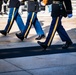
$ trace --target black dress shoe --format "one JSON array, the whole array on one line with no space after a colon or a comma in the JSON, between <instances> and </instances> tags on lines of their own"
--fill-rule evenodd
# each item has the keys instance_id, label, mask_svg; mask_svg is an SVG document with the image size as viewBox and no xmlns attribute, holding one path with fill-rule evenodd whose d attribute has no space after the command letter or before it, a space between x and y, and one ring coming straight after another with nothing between
<instances>
[{"instance_id":1,"label":"black dress shoe","mask_svg":"<svg viewBox=\"0 0 76 75\"><path fill-rule=\"evenodd\" d=\"M45 36L43 33L43 35L39 35L36 39L36 40L40 40L46 37Z\"/></svg>"},{"instance_id":2,"label":"black dress shoe","mask_svg":"<svg viewBox=\"0 0 76 75\"><path fill-rule=\"evenodd\" d=\"M62 49L67 49L71 44L72 46L72 42L70 41L71 42L66 42L62 47Z\"/></svg>"},{"instance_id":3,"label":"black dress shoe","mask_svg":"<svg viewBox=\"0 0 76 75\"><path fill-rule=\"evenodd\" d=\"M5 36L7 35L7 32L4 30L0 30L0 33Z\"/></svg>"},{"instance_id":4,"label":"black dress shoe","mask_svg":"<svg viewBox=\"0 0 76 75\"><path fill-rule=\"evenodd\" d=\"M9 15L7 14L9 13L5 12L2 14Z\"/></svg>"},{"instance_id":5,"label":"black dress shoe","mask_svg":"<svg viewBox=\"0 0 76 75\"><path fill-rule=\"evenodd\" d=\"M0 11L0 15L3 15L2 11L1 13Z\"/></svg>"},{"instance_id":6,"label":"black dress shoe","mask_svg":"<svg viewBox=\"0 0 76 75\"><path fill-rule=\"evenodd\" d=\"M44 42L42 42L38 41L37 43L45 50L46 50L47 46Z\"/></svg>"},{"instance_id":7,"label":"black dress shoe","mask_svg":"<svg viewBox=\"0 0 76 75\"><path fill-rule=\"evenodd\" d=\"M21 33L17 34L16 32L16 36L22 41L24 40L24 38Z\"/></svg>"}]
</instances>

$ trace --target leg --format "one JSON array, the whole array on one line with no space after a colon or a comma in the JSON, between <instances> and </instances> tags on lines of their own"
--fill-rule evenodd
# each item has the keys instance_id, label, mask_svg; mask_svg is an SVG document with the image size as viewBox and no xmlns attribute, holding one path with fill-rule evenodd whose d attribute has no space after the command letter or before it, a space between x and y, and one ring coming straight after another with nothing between
<instances>
[{"instance_id":1,"label":"leg","mask_svg":"<svg viewBox=\"0 0 76 75\"><path fill-rule=\"evenodd\" d=\"M58 28L57 26L57 31L60 37L63 42L70 41L71 41L71 40L63 27L61 22L62 16L59 21Z\"/></svg>"},{"instance_id":2,"label":"leg","mask_svg":"<svg viewBox=\"0 0 76 75\"><path fill-rule=\"evenodd\" d=\"M8 15L6 9L6 4L4 7L4 14Z\"/></svg>"},{"instance_id":3,"label":"leg","mask_svg":"<svg viewBox=\"0 0 76 75\"><path fill-rule=\"evenodd\" d=\"M0 15L3 15L2 10L2 4L0 4Z\"/></svg>"},{"instance_id":4,"label":"leg","mask_svg":"<svg viewBox=\"0 0 76 75\"><path fill-rule=\"evenodd\" d=\"M16 15L15 10L16 12L16 8L10 8L8 20L7 24L5 28L5 30L8 34L10 30L14 22L14 20Z\"/></svg>"},{"instance_id":5,"label":"leg","mask_svg":"<svg viewBox=\"0 0 76 75\"><path fill-rule=\"evenodd\" d=\"M33 20L34 18L34 14L36 13L32 12L29 12L28 15L27 19L26 24L23 31L21 32L23 33L17 34L16 35L17 37L23 41L24 37L27 37L28 34L32 25Z\"/></svg>"},{"instance_id":6,"label":"leg","mask_svg":"<svg viewBox=\"0 0 76 75\"><path fill-rule=\"evenodd\" d=\"M39 40L45 37L44 33L41 27L40 22L39 22L37 17L37 13L35 13L35 19L34 17L33 25L37 33L38 37L37 36L36 40Z\"/></svg>"},{"instance_id":7,"label":"leg","mask_svg":"<svg viewBox=\"0 0 76 75\"><path fill-rule=\"evenodd\" d=\"M50 29L47 37L45 41L45 44L48 46L50 46L52 42L56 31L58 26L59 21L59 17L54 17L56 18L52 18L52 21Z\"/></svg>"},{"instance_id":8,"label":"leg","mask_svg":"<svg viewBox=\"0 0 76 75\"><path fill-rule=\"evenodd\" d=\"M7 24L4 30L1 30L0 33L1 33L6 36L7 34L7 32L8 34L13 24L14 20L16 13L15 15L16 8L10 8L8 20Z\"/></svg>"},{"instance_id":9,"label":"leg","mask_svg":"<svg viewBox=\"0 0 76 75\"><path fill-rule=\"evenodd\" d=\"M58 28L57 26L57 31L60 37L63 42L67 42L61 47L64 48L68 48L72 43L72 42L65 30L62 25L61 22L62 16L59 21Z\"/></svg>"},{"instance_id":10,"label":"leg","mask_svg":"<svg viewBox=\"0 0 76 75\"><path fill-rule=\"evenodd\" d=\"M52 20L49 31L48 35L45 41L46 42L42 42L44 43L38 41L38 44L41 45L45 50L49 45L50 47L50 43L51 44L56 31L58 25L59 19L59 17L54 17L56 18L52 18Z\"/></svg>"},{"instance_id":11,"label":"leg","mask_svg":"<svg viewBox=\"0 0 76 75\"><path fill-rule=\"evenodd\" d=\"M18 8L16 11L17 15L16 15L15 19L19 28L21 32L24 30L24 26L25 27L21 17L19 13L18 12Z\"/></svg>"}]
</instances>

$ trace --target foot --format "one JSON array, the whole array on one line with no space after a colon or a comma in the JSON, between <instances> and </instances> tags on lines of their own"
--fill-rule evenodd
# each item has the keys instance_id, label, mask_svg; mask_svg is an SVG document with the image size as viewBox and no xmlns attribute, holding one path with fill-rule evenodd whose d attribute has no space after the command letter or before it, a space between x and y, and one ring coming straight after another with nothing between
<instances>
[{"instance_id":1,"label":"foot","mask_svg":"<svg viewBox=\"0 0 76 75\"><path fill-rule=\"evenodd\" d=\"M7 32L4 30L0 30L0 33L5 36L7 35Z\"/></svg>"},{"instance_id":2,"label":"foot","mask_svg":"<svg viewBox=\"0 0 76 75\"><path fill-rule=\"evenodd\" d=\"M16 32L16 36L22 41L24 40L24 38L21 33L17 34Z\"/></svg>"},{"instance_id":3,"label":"foot","mask_svg":"<svg viewBox=\"0 0 76 75\"><path fill-rule=\"evenodd\" d=\"M67 49L71 44L72 46L72 42L66 42L62 47L62 49Z\"/></svg>"},{"instance_id":4,"label":"foot","mask_svg":"<svg viewBox=\"0 0 76 75\"><path fill-rule=\"evenodd\" d=\"M42 42L38 41L37 43L45 50L46 50L47 46L44 42Z\"/></svg>"},{"instance_id":5,"label":"foot","mask_svg":"<svg viewBox=\"0 0 76 75\"><path fill-rule=\"evenodd\" d=\"M2 11L1 13L0 11L0 15L3 15Z\"/></svg>"},{"instance_id":6,"label":"foot","mask_svg":"<svg viewBox=\"0 0 76 75\"><path fill-rule=\"evenodd\" d=\"M2 14L9 15L7 14L9 13L5 12Z\"/></svg>"},{"instance_id":7,"label":"foot","mask_svg":"<svg viewBox=\"0 0 76 75\"><path fill-rule=\"evenodd\" d=\"M43 33L43 35L39 35L36 39L36 40L40 40L46 37L45 36Z\"/></svg>"}]
</instances>

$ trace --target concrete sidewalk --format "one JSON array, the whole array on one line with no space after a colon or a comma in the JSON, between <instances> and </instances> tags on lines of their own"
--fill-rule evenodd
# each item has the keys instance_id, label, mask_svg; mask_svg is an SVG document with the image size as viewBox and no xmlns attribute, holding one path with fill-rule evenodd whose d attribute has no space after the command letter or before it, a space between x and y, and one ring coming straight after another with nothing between
<instances>
[{"instance_id":1,"label":"concrete sidewalk","mask_svg":"<svg viewBox=\"0 0 76 75\"><path fill-rule=\"evenodd\" d=\"M23 57L14 58L4 59L0 59L0 75L76 75L76 52L72 52L74 53L65 53L57 54L43 55L39 56ZM37 40L34 39L38 36L37 35L33 27L31 29L27 39L23 39L25 40L23 42L18 39L15 35L16 32L19 32L18 28L16 24L16 22L15 22L10 32L6 37L0 34L0 49L9 48L24 47L40 46L37 44ZM67 32L71 39L72 39L73 43L76 43L76 16L73 16L71 19L65 18L62 19L63 23L63 25L65 28ZM39 21L40 21L44 31L46 35L47 37L47 35L51 21L51 17L46 13L46 16L43 15L43 13L39 13L38 15ZM7 17L5 14L4 16L0 16L0 25L1 23L0 29L4 29L5 26L7 22ZM56 34L52 43L52 45L63 44L63 43L59 37L57 33ZM25 16L23 13L22 18L25 24L26 20L26 14ZM42 40L40 41L42 41L46 40L44 39Z\"/></svg>"}]
</instances>

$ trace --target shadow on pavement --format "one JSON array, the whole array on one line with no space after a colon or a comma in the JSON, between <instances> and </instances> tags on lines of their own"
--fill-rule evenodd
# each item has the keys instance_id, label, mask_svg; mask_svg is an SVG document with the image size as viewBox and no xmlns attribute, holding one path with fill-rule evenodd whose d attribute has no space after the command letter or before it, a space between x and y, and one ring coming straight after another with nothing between
<instances>
[{"instance_id":1,"label":"shadow on pavement","mask_svg":"<svg viewBox=\"0 0 76 75\"><path fill-rule=\"evenodd\" d=\"M76 44L71 45L68 49L62 49L61 46L63 45L52 45L46 50L42 50L44 49L39 46L29 47L13 48L5 49L0 49L0 59L12 58L21 57L33 56L40 55L44 55L51 54L62 53L75 52L76 52Z\"/></svg>"}]
</instances>

